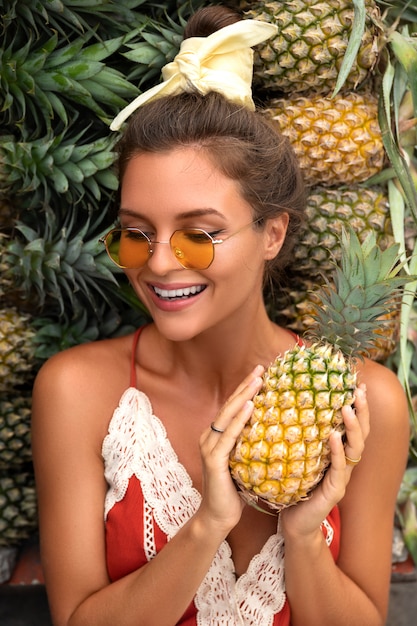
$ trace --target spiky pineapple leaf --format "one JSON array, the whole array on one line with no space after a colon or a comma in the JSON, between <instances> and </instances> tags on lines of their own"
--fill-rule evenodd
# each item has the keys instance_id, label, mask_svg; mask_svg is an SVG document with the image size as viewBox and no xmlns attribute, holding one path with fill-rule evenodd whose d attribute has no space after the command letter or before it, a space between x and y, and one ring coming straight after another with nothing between
<instances>
[{"instance_id":1,"label":"spiky pineapple leaf","mask_svg":"<svg viewBox=\"0 0 417 626\"><path fill-rule=\"evenodd\" d=\"M43 226L39 223L33 228L19 221L16 222L16 231L21 234L5 244L4 262L22 298L30 300L32 310L37 311L41 310L47 302L56 304L59 316L74 308L81 299L96 312L100 301L111 301L118 298L118 284L107 255L98 241L99 237L108 230L97 230L106 212L94 219L83 211L84 219L75 210L69 214L64 222L60 224L55 215L50 212L46 213L46 221Z\"/></svg>"},{"instance_id":2,"label":"spiky pineapple leaf","mask_svg":"<svg viewBox=\"0 0 417 626\"><path fill-rule=\"evenodd\" d=\"M139 93L137 87L127 80L120 71L112 67L107 67L104 61L113 55L135 35L135 30L126 35L87 45L93 34L86 35L63 45L56 33L34 48L31 39L23 46L19 46L15 38L1 54L1 63L4 70L1 74L1 90L4 100L0 104L0 110L9 112L8 123L21 120L30 112L35 121L43 117L47 128L54 113L62 117L62 107L57 105L56 97L49 98L50 94L59 94L60 98L89 109L102 121L109 123L111 116L127 104L127 99L131 99ZM89 87L90 81L94 81L94 95ZM65 123L68 119L66 112L62 118Z\"/></svg>"},{"instance_id":3,"label":"spiky pineapple leaf","mask_svg":"<svg viewBox=\"0 0 417 626\"><path fill-rule=\"evenodd\" d=\"M343 86L356 59L365 29L366 9L364 0L351 0L354 8L354 17L351 32L346 50L338 75L335 87L331 97L334 97L338 93Z\"/></svg>"},{"instance_id":4,"label":"spiky pineapple leaf","mask_svg":"<svg viewBox=\"0 0 417 626\"><path fill-rule=\"evenodd\" d=\"M386 313L401 296L401 291L405 284L416 278L399 272L405 267L399 254L399 246L395 244L382 251L377 244L375 233L371 232L362 244L353 228L342 229L341 246L342 255L340 263L336 264L332 279L324 277L324 286L317 290L317 300L312 302L313 317L317 326L310 331L312 336L319 337L339 347L346 355L355 356L369 353L375 342L375 332L381 324L379 318Z\"/></svg>"},{"instance_id":5,"label":"spiky pineapple leaf","mask_svg":"<svg viewBox=\"0 0 417 626\"><path fill-rule=\"evenodd\" d=\"M406 200L416 223L417 223L417 191L414 185L408 166L395 138L391 126L391 106L390 97L392 93L395 70L391 62L388 60L382 83L382 95L379 100L378 107L378 119L381 130L383 143L389 159L403 189Z\"/></svg>"},{"instance_id":6,"label":"spiky pineapple leaf","mask_svg":"<svg viewBox=\"0 0 417 626\"><path fill-rule=\"evenodd\" d=\"M4 29L16 27L16 23L22 28L25 34L35 32L39 38L43 32L57 31L62 38L67 38L69 33L74 31L80 34L96 31L98 38L110 31L128 32L136 20L141 18L137 9L144 4L148 4L148 10L156 10L159 3L146 0L124 0L120 3L116 0L2 0L2 17Z\"/></svg>"},{"instance_id":7,"label":"spiky pineapple leaf","mask_svg":"<svg viewBox=\"0 0 417 626\"><path fill-rule=\"evenodd\" d=\"M45 136L33 141L18 141L12 136L0 137L0 197L7 198L13 197L18 203L27 208L54 204L58 207L62 205L64 193L68 204L78 202L85 196L98 200L105 191L113 192L118 186L117 177L110 169L116 157L113 147L118 137L111 135L89 139L90 130L88 126L79 131L69 126L61 133L49 133ZM96 175L101 172L105 174L99 178L99 185L94 180Z\"/></svg>"}]
</instances>

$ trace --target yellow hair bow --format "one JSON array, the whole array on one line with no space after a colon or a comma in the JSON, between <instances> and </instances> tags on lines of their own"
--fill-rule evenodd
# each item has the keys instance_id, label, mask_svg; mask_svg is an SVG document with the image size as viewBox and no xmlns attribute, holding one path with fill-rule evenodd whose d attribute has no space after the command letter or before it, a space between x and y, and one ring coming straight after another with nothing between
<instances>
[{"instance_id":1,"label":"yellow hair bow","mask_svg":"<svg viewBox=\"0 0 417 626\"><path fill-rule=\"evenodd\" d=\"M177 55L173 61L162 68L162 82L140 95L120 112L110 126L110 130L119 130L124 121L138 108L145 103L166 95L175 95L184 91L197 91L203 94L213 91L219 92L232 101L245 106L253 110L255 107L252 99L253 51L250 47L258 44L276 34L277 30L276 26L266 22L248 19L239 21L223 28L206 37L194 37L183 40Z\"/></svg>"}]
</instances>

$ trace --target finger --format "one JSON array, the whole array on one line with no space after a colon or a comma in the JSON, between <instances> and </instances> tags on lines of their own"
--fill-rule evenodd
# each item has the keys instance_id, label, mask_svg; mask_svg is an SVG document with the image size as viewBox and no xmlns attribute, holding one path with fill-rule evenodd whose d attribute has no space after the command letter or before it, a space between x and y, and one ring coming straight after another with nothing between
<instances>
[{"instance_id":1,"label":"finger","mask_svg":"<svg viewBox=\"0 0 417 626\"><path fill-rule=\"evenodd\" d=\"M370 419L369 410L366 393L366 385L362 382L355 391L354 405L357 417L361 426L365 440L369 433L370 427Z\"/></svg>"},{"instance_id":2,"label":"finger","mask_svg":"<svg viewBox=\"0 0 417 626\"><path fill-rule=\"evenodd\" d=\"M263 371L262 366L257 366L253 371L242 383L228 399L218 413L210 428L211 432L216 435L223 434L233 419L239 412L247 401L252 400L253 396L259 391L262 385L263 381L259 373Z\"/></svg>"},{"instance_id":3,"label":"finger","mask_svg":"<svg viewBox=\"0 0 417 626\"><path fill-rule=\"evenodd\" d=\"M257 365L245 378L239 385L231 395L226 402L225 406L236 397L244 391L248 386L252 384L254 380L259 379L263 373L265 368L261 365Z\"/></svg>"},{"instance_id":4,"label":"finger","mask_svg":"<svg viewBox=\"0 0 417 626\"><path fill-rule=\"evenodd\" d=\"M321 502L321 506L330 510L344 495L347 482L345 453L341 433L337 431L333 431L329 438L329 442L331 453L331 463L321 483L313 492L311 500L315 499L317 505Z\"/></svg>"},{"instance_id":5,"label":"finger","mask_svg":"<svg viewBox=\"0 0 417 626\"><path fill-rule=\"evenodd\" d=\"M364 441L365 441L361 425L357 417L355 409L350 406L343 407L342 412L345 428L346 443L344 449L345 463L351 467L355 466L355 461L360 459L361 456L364 449Z\"/></svg>"},{"instance_id":6,"label":"finger","mask_svg":"<svg viewBox=\"0 0 417 626\"><path fill-rule=\"evenodd\" d=\"M355 399L354 408L350 406L343 407L342 412L346 433L345 457L346 457L348 466L353 467L361 457L365 444L365 440L369 433L369 412L366 397L366 388L363 383L355 390Z\"/></svg>"}]
</instances>

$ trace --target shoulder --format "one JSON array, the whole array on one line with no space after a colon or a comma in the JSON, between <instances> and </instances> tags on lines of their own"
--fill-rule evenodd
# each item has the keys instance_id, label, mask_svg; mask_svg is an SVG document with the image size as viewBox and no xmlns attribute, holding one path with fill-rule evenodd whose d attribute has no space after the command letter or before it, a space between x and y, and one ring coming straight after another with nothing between
<instances>
[{"instance_id":1,"label":"shoulder","mask_svg":"<svg viewBox=\"0 0 417 626\"><path fill-rule=\"evenodd\" d=\"M105 433L110 419L130 381L130 363L133 335L128 335L120 338L99 341L74 347L55 355L42 366L36 378L33 391L32 421L34 434L38 432L39 426L43 429L66 428L70 431L73 427L82 429L84 433L90 432L99 438Z\"/></svg>"},{"instance_id":2,"label":"shoulder","mask_svg":"<svg viewBox=\"0 0 417 626\"><path fill-rule=\"evenodd\" d=\"M381 364L364 358L364 361L359 363L357 367L358 375L358 383L365 382L367 389L367 395L372 417L372 411L377 410L381 414L385 415L390 413L399 416L408 421L408 406L405 391L396 374L385 366Z\"/></svg>"},{"instance_id":3,"label":"shoulder","mask_svg":"<svg viewBox=\"0 0 417 626\"><path fill-rule=\"evenodd\" d=\"M358 367L358 383L364 382L366 385L369 410L370 430L365 446L365 456L373 460L374 464L379 467L379 474L382 475L385 471L398 478L402 475L407 460L409 443L410 429L409 410L406 395L403 387L395 373L383 365L366 359ZM380 459L384 459L382 465Z\"/></svg>"},{"instance_id":4,"label":"shoulder","mask_svg":"<svg viewBox=\"0 0 417 626\"><path fill-rule=\"evenodd\" d=\"M81 384L86 381L93 382L101 379L105 376L111 376L120 368L125 369L130 357L133 339L133 335L129 335L119 338L109 339L83 344L73 347L56 354L43 364L37 375L35 383L35 390L40 386L75 384ZM125 377L129 375L126 371Z\"/></svg>"}]
</instances>

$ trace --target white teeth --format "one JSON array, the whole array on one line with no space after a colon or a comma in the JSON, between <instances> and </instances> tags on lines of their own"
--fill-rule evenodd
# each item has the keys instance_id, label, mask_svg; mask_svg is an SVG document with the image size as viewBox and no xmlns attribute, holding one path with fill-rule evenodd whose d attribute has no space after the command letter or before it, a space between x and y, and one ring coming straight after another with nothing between
<instances>
[{"instance_id":1,"label":"white teeth","mask_svg":"<svg viewBox=\"0 0 417 626\"><path fill-rule=\"evenodd\" d=\"M194 285L188 288L171 290L161 289L157 287L152 287L157 295L162 298L177 298L186 297L190 295L193 295L200 292L204 289L203 285L198 286Z\"/></svg>"}]
</instances>

